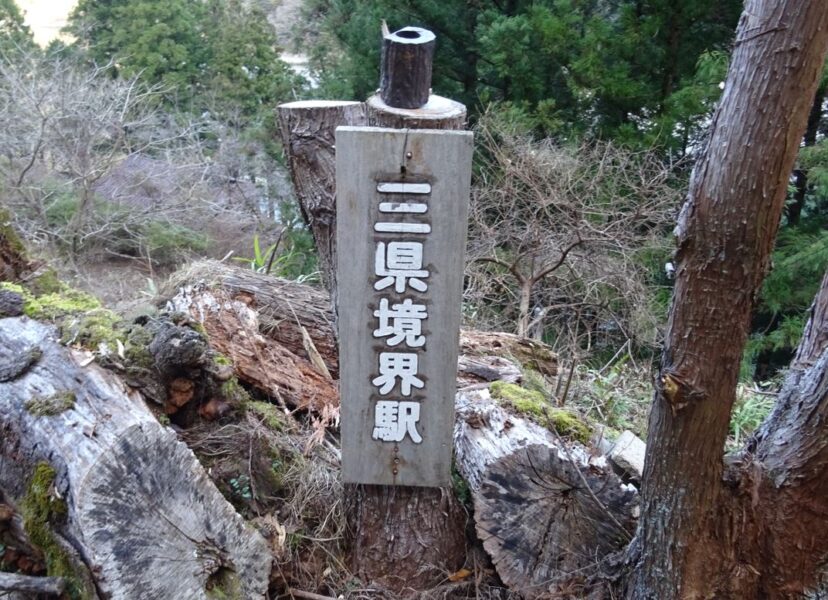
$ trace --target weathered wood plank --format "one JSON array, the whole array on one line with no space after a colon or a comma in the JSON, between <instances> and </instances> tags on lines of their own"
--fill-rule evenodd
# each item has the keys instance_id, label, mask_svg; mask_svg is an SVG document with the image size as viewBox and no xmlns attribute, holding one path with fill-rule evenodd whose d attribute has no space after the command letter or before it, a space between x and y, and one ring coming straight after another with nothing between
<instances>
[{"instance_id":1,"label":"weathered wood plank","mask_svg":"<svg viewBox=\"0 0 828 600\"><path fill-rule=\"evenodd\" d=\"M389 485L444 486L450 483L451 443L462 281L472 145L472 133L452 131L421 131L342 127L337 130L337 179L339 315L342 410L343 478L345 482ZM430 184L430 194L415 188L412 193L378 192L378 185L385 182ZM427 206L427 213L415 213L410 205ZM398 411L385 421L381 413L383 409ZM405 326L402 319L417 322Z\"/></svg>"}]
</instances>

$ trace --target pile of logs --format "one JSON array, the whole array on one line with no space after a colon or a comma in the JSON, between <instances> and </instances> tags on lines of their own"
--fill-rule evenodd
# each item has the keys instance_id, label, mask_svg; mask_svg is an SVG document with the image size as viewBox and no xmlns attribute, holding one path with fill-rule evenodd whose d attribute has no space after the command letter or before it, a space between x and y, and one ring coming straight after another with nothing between
<instances>
[{"instance_id":1,"label":"pile of logs","mask_svg":"<svg viewBox=\"0 0 828 600\"><path fill-rule=\"evenodd\" d=\"M0 319L0 530L14 530L21 543L14 544L40 571L60 558L76 575L64 584L98 597L205 597L217 586L247 598L262 598L267 590L271 559L264 538L243 520L217 490L194 455L147 406L158 406L154 413L168 412L174 381L191 380L197 389L208 389L204 377L223 379L203 356L223 356L240 382L289 410L312 413L328 427L336 427L338 361L327 294L313 288L220 263L206 262L193 265L165 303L170 316L143 321L157 365L154 372L169 396L156 405L158 388L130 386L119 368L104 369L84 350L61 346L55 326L20 317ZM463 331L459 367L455 443L457 467L472 493L476 531L505 583L529 594L556 589L556 573L596 573L601 562L580 552L599 538L607 557L627 539L636 512L636 494L610 471L605 459L504 408L489 397L487 385L494 380L521 381L520 363L552 376L557 372L556 356L542 344L512 335ZM30 505L36 492L52 511L43 517L51 548L23 548L32 535ZM49 476L38 491L33 483L46 466ZM203 405L210 399L203 396L192 401ZM20 590L32 581L16 580Z\"/></svg>"}]
</instances>

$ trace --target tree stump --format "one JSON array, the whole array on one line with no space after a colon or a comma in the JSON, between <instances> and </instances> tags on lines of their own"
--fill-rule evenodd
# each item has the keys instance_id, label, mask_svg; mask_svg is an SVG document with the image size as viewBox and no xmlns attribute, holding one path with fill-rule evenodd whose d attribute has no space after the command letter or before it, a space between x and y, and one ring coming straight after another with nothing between
<instances>
[{"instance_id":1,"label":"tree stump","mask_svg":"<svg viewBox=\"0 0 828 600\"><path fill-rule=\"evenodd\" d=\"M591 578L601 571L603 560L624 549L635 531L638 507L638 495L632 486L623 486L619 478L604 464L603 468L574 461L560 448L551 448L547 445L532 445L502 457L487 469L480 491L475 496L476 529L502 580L511 588L527 597L585 597L585 590Z\"/></svg>"},{"instance_id":2,"label":"tree stump","mask_svg":"<svg viewBox=\"0 0 828 600\"><path fill-rule=\"evenodd\" d=\"M430 31L417 27L406 27L393 33L384 28L381 55L381 70L380 95L384 102L390 106L411 109L420 108L429 101L432 75L432 66L435 43L435 35Z\"/></svg>"},{"instance_id":3,"label":"tree stump","mask_svg":"<svg viewBox=\"0 0 828 600\"><path fill-rule=\"evenodd\" d=\"M344 101L299 101L279 105L278 112L281 135L292 180L303 219L312 233L319 256L319 263L325 285L331 291L336 291L335 200L335 128L341 125L365 125L364 107L363 103Z\"/></svg>"}]
</instances>

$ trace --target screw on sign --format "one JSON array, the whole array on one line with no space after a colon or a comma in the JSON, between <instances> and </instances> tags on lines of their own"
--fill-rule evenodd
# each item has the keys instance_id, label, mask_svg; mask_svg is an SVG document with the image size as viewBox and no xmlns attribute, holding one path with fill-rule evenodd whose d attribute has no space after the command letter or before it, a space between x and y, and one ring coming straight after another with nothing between
<instances>
[{"instance_id":1,"label":"screw on sign","mask_svg":"<svg viewBox=\"0 0 828 600\"><path fill-rule=\"evenodd\" d=\"M389 485L441 486L449 484L461 293L473 134L461 131L402 130L361 127L337 128L337 226L342 413L343 478L346 482Z\"/></svg>"}]
</instances>

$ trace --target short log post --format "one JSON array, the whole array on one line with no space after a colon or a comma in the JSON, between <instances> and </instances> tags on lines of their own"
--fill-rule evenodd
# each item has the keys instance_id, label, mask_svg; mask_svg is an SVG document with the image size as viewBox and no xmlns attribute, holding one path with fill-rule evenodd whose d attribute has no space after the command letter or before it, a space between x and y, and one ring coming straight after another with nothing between
<instances>
[{"instance_id":1,"label":"short log post","mask_svg":"<svg viewBox=\"0 0 828 600\"><path fill-rule=\"evenodd\" d=\"M406 27L393 33L388 32L384 26L381 57L380 97L387 105L399 108L410 109L420 108L428 102L430 94L435 37L432 32L418 27Z\"/></svg>"},{"instance_id":2,"label":"short log post","mask_svg":"<svg viewBox=\"0 0 828 600\"><path fill-rule=\"evenodd\" d=\"M398 486L352 485L348 488L350 529L354 535L350 566L359 577L397 592L427 589L445 580L446 575L460 568L464 562L466 549L465 536L466 514L451 488L433 488ZM465 128L466 110L462 104L428 93L431 77L431 50L412 44L406 44L399 40L416 40L405 32L418 31L417 40L429 40L423 46L433 45L434 35L425 30L406 28L394 34L384 34L381 91L366 102L366 115L369 126L392 128L459 130ZM409 56L409 46L416 47Z\"/></svg>"}]
</instances>

